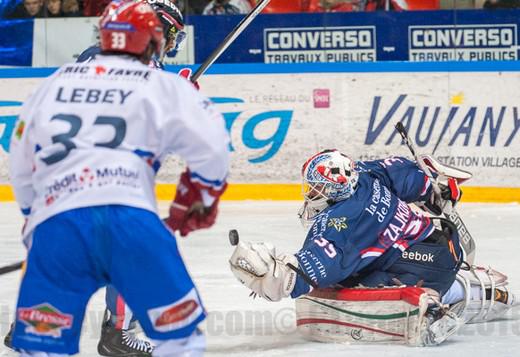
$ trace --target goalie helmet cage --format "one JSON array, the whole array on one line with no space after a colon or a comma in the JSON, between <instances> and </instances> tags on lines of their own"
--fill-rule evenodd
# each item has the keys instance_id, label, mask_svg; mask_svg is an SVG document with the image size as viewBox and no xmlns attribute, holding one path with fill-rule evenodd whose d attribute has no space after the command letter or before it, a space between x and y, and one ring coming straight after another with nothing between
<instances>
[{"instance_id":1,"label":"goalie helmet cage","mask_svg":"<svg viewBox=\"0 0 520 357\"><path fill-rule=\"evenodd\" d=\"M425 314L427 309L430 296L425 289L414 287L403 288L345 289L338 290L330 289L318 289L296 300L296 311L297 329L307 339L323 342L383 343L404 344L415 346L422 346L422 332L427 328Z\"/></svg>"}]
</instances>

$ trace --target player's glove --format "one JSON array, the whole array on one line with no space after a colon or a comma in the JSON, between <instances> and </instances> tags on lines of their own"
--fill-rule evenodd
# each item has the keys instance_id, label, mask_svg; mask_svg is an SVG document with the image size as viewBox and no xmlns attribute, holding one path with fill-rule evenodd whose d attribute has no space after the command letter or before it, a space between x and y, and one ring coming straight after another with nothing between
<instances>
[{"instance_id":1,"label":"player's glove","mask_svg":"<svg viewBox=\"0 0 520 357\"><path fill-rule=\"evenodd\" d=\"M425 208L433 214L436 215L440 215L444 212L449 213L451 209L459 202L462 196L462 192L458 183L457 179L449 177L442 180L438 180L432 184L436 185L438 189L437 190L433 190L428 200L424 204Z\"/></svg>"},{"instance_id":2,"label":"player's glove","mask_svg":"<svg viewBox=\"0 0 520 357\"><path fill-rule=\"evenodd\" d=\"M191 81L192 71L190 68L182 68L177 74L185 78L190 81ZM199 87L198 81L192 82L194 86L195 86L197 90L200 90L200 85Z\"/></svg>"},{"instance_id":3,"label":"player's glove","mask_svg":"<svg viewBox=\"0 0 520 357\"><path fill-rule=\"evenodd\" d=\"M296 283L297 274L286 265L288 263L298 267L298 261L294 255L286 254L282 254L276 255L275 249L273 245L269 243L259 243L239 242L234 252L229 261L231 270L237 279L255 293L264 298L271 301L278 301L290 295Z\"/></svg>"},{"instance_id":4,"label":"player's glove","mask_svg":"<svg viewBox=\"0 0 520 357\"><path fill-rule=\"evenodd\" d=\"M431 172L434 178L428 181L433 187L429 196L422 202L418 202L418 206L435 215L441 215L443 212L449 214L452 209L462 197L462 192L459 184L464 182L473 177L471 173L458 168L443 164L430 155L420 155L419 162Z\"/></svg>"},{"instance_id":5,"label":"player's glove","mask_svg":"<svg viewBox=\"0 0 520 357\"><path fill-rule=\"evenodd\" d=\"M190 178L190 171L187 169L180 177L174 200L171 204L169 212L169 217L165 219L165 223L174 231L179 231L181 236L185 236L191 232L196 230L210 227L215 223L217 214L217 209L220 197L227 187L226 182L219 191L215 190L206 189L195 183ZM211 202L205 206L204 202Z\"/></svg>"}]
</instances>

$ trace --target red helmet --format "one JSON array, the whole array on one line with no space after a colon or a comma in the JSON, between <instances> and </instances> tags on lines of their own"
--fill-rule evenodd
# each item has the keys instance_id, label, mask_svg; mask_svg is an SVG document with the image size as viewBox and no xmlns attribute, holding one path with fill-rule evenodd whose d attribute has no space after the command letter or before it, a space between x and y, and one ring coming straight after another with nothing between
<instances>
[{"instance_id":1,"label":"red helmet","mask_svg":"<svg viewBox=\"0 0 520 357\"><path fill-rule=\"evenodd\" d=\"M101 47L102 51L111 51L136 54L139 55L145 51L151 41L155 47L155 54L160 57L164 46L164 37L161 23L155 12L147 2L128 0L126 1L113 1L106 7L100 21Z\"/></svg>"}]
</instances>

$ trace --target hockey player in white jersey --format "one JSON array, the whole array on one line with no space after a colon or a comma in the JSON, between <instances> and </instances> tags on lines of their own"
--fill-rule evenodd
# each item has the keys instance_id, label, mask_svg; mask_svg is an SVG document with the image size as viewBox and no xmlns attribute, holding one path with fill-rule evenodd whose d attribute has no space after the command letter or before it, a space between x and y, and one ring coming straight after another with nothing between
<instances>
[{"instance_id":1,"label":"hockey player in white jersey","mask_svg":"<svg viewBox=\"0 0 520 357\"><path fill-rule=\"evenodd\" d=\"M177 223L181 232L210 225L214 220L219 199L225 188L228 169L228 139L223 119L208 100L198 93L189 82L175 75L151 69L146 65L153 54L160 56L164 41L161 23L150 6L144 2L124 1L108 6L100 22L102 54L89 63L64 65L48 78L26 102L21 112L18 130L11 143L10 175L18 203L28 219L24 239L29 249L26 273L21 284L12 345L26 355L70 355L78 352L80 330L86 305L92 294L107 283L113 284L122 294L147 334L157 345L153 356L202 355L205 343L196 325L206 317L202 303L177 249L175 239L157 214L154 190L154 176L167 153L179 154L189 167L181 177L182 194L177 195ZM160 99L152 93L161 93Z\"/></svg>"},{"instance_id":2,"label":"hockey player in white jersey","mask_svg":"<svg viewBox=\"0 0 520 357\"><path fill-rule=\"evenodd\" d=\"M97 348L99 355L117 357L137 354L144 357L151 355L153 347L149 342L138 338L133 332L135 325L135 318L122 297L110 283L106 288L105 298L106 308L103 320L100 339ZM184 19L179 9L169 0L146 0L152 7L162 24L165 41L164 53L172 52L176 54L186 37L184 29ZM77 62L89 62L101 53L101 46L98 44L87 49L77 58ZM154 55L149 64L150 67L160 70L164 69L163 58ZM190 68L184 68L178 73L188 79L191 74ZM170 219L166 221L174 230L174 221ZM198 87L198 83L194 83Z\"/></svg>"},{"instance_id":3,"label":"hockey player in white jersey","mask_svg":"<svg viewBox=\"0 0 520 357\"><path fill-rule=\"evenodd\" d=\"M110 283L106 288L105 298L107 307L103 319L100 339L98 343L98 353L103 356L117 357L131 355L138 355L144 357L150 356L153 347L148 341L138 338L133 331L136 325L135 318L122 297ZM179 9L169 0L146 0L154 10L162 24L165 41L164 53L170 52L169 56L177 53L186 37L184 29L184 19ZM82 52L75 62L89 62L101 53L101 47L99 43ZM149 64L150 67L160 70L165 69L161 59L154 55ZM3 343L11 349L12 331L12 326L5 338ZM188 79L191 75L191 69L183 68L178 74ZM175 230L175 220L168 218L167 223ZM198 88L196 81L194 85Z\"/></svg>"}]
</instances>

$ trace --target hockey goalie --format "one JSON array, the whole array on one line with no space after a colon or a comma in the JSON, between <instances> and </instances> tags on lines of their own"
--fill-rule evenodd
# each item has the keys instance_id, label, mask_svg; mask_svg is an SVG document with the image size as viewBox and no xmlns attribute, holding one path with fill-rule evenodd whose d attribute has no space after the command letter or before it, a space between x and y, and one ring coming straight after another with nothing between
<instances>
[{"instance_id":1,"label":"hockey goalie","mask_svg":"<svg viewBox=\"0 0 520 357\"><path fill-rule=\"evenodd\" d=\"M263 298L274 302L286 297L296 298L297 329L309 339L321 341L402 343L413 346L439 345L466 323L488 321L500 317L519 304L507 287L507 277L491 268L483 268L468 264L456 227L450 220L439 216L452 210L462 195L458 184L472 176L467 172L442 165L431 156L420 157L433 173L427 176L417 163L402 157L393 157L381 160L357 162L336 150L326 150L311 156L302 167L304 204L299 213L301 220L310 228L302 248L294 254L279 253L271 243L239 242L229 261L232 272L241 283Z\"/></svg>"}]
</instances>

